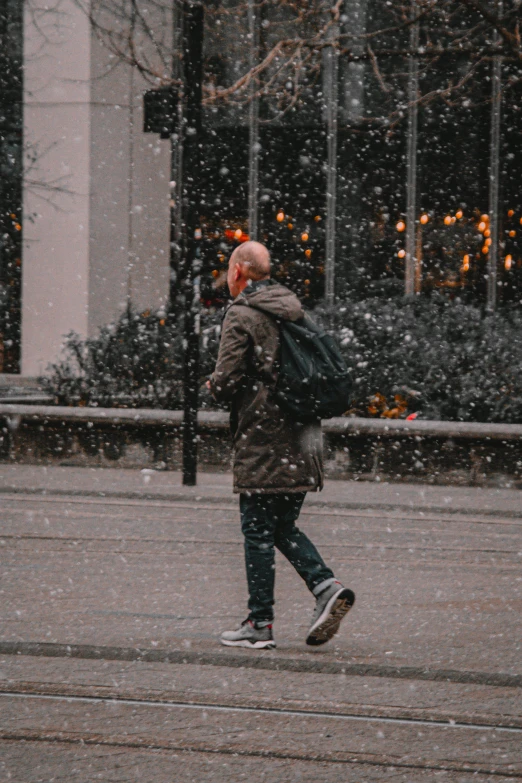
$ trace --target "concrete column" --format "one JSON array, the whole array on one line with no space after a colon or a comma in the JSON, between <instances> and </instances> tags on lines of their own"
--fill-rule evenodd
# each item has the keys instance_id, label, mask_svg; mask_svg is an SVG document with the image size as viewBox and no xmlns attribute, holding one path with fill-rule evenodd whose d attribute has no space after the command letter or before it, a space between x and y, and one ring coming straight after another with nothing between
<instances>
[{"instance_id":1,"label":"concrete column","mask_svg":"<svg viewBox=\"0 0 522 783\"><path fill-rule=\"evenodd\" d=\"M143 107L142 94L147 88L142 79L135 77L133 90L131 164L132 172L128 229L130 246L130 262L129 295L132 306L141 311L148 309L154 310L167 303L169 287L170 195L170 165L171 147L170 140L161 140L157 134L143 134Z\"/></svg>"},{"instance_id":2,"label":"concrete column","mask_svg":"<svg viewBox=\"0 0 522 783\"><path fill-rule=\"evenodd\" d=\"M32 376L44 373L49 363L59 358L64 335L73 330L84 337L96 334L98 328L118 318L128 302L138 311L158 309L167 302L169 279L169 208L170 144L153 134L143 134L142 95L149 86L132 68L116 61L92 34L87 14L72 0L61 0L58 17L46 7L45 0L32 0L25 22L25 95L24 132L29 151L25 166L22 316L22 375Z\"/></svg>"},{"instance_id":3,"label":"concrete column","mask_svg":"<svg viewBox=\"0 0 522 783\"><path fill-rule=\"evenodd\" d=\"M110 60L108 51L94 38L91 42L91 103L90 107L91 127L89 196L90 218L89 270L90 276L87 332L94 335L97 329L114 319L125 308L130 292L130 277L132 269L132 232L134 162L133 135L133 75L130 67Z\"/></svg>"},{"instance_id":4,"label":"concrete column","mask_svg":"<svg viewBox=\"0 0 522 783\"><path fill-rule=\"evenodd\" d=\"M24 109L24 134L26 151L24 165L24 241L22 271L22 375L35 376L45 372L47 364L59 356L64 334L72 330L86 336L88 327L89 255L89 179L91 131L90 96L91 49L88 18L71 0L62 0L59 14L48 12L45 0L34 0L26 5L24 55L25 64Z\"/></svg>"},{"instance_id":5,"label":"concrete column","mask_svg":"<svg viewBox=\"0 0 522 783\"><path fill-rule=\"evenodd\" d=\"M150 87L136 71L121 63L114 66L107 50L94 38L91 45L92 56L90 182L90 275L88 332L92 335L100 327L116 319L129 302L135 310L156 309L166 303L169 283L169 222L170 140L160 140L159 135L143 133L143 92Z\"/></svg>"}]
</instances>

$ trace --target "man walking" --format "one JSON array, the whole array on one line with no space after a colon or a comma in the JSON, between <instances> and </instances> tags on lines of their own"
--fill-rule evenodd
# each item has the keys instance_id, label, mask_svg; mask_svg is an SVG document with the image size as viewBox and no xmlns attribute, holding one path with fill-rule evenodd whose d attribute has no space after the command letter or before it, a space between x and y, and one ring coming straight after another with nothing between
<instances>
[{"instance_id":1,"label":"man walking","mask_svg":"<svg viewBox=\"0 0 522 783\"><path fill-rule=\"evenodd\" d=\"M280 344L278 320L297 321L305 315L298 298L288 289L270 279L270 257L267 248L260 243L249 241L236 248L230 258L227 280L233 301L225 315L217 363L208 385L216 399L231 403L231 426L234 442L234 492L240 493L240 508L249 596L249 615L239 628L222 634L221 641L224 645L263 649L275 647L272 631L275 571L275 546L286 556L316 598L316 606L306 640L308 645L320 645L332 638L355 599L354 594L337 580L311 541L295 525L307 491L317 491L323 488L322 447L320 423L305 424L294 421L280 409L272 393L277 379L277 366Z\"/></svg>"}]
</instances>

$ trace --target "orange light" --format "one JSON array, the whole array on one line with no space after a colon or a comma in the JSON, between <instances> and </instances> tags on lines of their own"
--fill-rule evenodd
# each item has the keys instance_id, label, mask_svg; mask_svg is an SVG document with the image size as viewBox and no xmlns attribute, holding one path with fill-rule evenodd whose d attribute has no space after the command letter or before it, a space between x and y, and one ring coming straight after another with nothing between
<instances>
[{"instance_id":1,"label":"orange light","mask_svg":"<svg viewBox=\"0 0 522 783\"><path fill-rule=\"evenodd\" d=\"M398 232L402 232L405 230L406 226L405 222L401 220L396 224L396 228Z\"/></svg>"},{"instance_id":2,"label":"orange light","mask_svg":"<svg viewBox=\"0 0 522 783\"><path fill-rule=\"evenodd\" d=\"M491 246L492 242L492 240L489 236L485 241L485 245L488 247Z\"/></svg>"},{"instance_id":3,"label":"orange light","mask_svg":"<svg viewBox=\"0 0 522 783\"><path fill-rule=\"evenodd\" d=\"M469 271L470 265L470 258L469 254L465 254L463 258L463 262L462 269L465 272Z\"/></svg>"},{"instance_id":4,"label":"orange light","mask_svg":"<svg viewBox=\"0 0 522 783\"><path fill-rule=\"evenodd\" d=\"M19 223L15 223L15 226L14 226L17 231L21 231L22 227Z\"/></svg>"},{"instance_id":5,"label":"orange light","mask_svg":"<svg viewBox=\"0 0 522 783\"><path fill-rule=\"evenodd\" d=\"M280 210L277 214L276 216L276 220L279 222L283 222L285 219L285 215L284 211Z\"/></svg>"},{"instance_id":6,"label":"orange light","mask_svg":"<svg viewBox=\"0 0 522 783\"><path fill-rule=\"evenodd\" d=\"M508 217L513 217L514 215L514 211L515 210L512 209L508 210L508 214L507 212Z\"/></svg>"},{"instance_id":7,"label":"orange light","mask_svg":"<svg viewBox=\"0 0 522 783\"><path fill-rule=\"evenodd\" d=\"M446 215L444 218L444 224L446 225L450 225L452 222L452 218L450 215Z\"/></svg>"},{"instance_id":8,"label":"orange light","mask_svg":"<svg viewBox=\"0 0 522 783\"><path fill-rule=\"evenodd\" d=\"M510 270L512 265L512 257L511 255L507 255L505 258L504 265L506 270Z\"/></svg>"},{"instance_id":9,"label":"orange light","mask_svg":"<svg viewBox=\"0 0 522 783\"><path fill-rule=\"evenodd\" d=\"M308 249L305 250L305 256L308 258L310 258L312 254L312 250L308 248Z\"/></svg>"},{"instance_id":10,"label":"orange light","mask_svg":"<svg viewBox=\"0 0 522 783\"><path fill-rule=\"evenodd\" d=\"M481 221L489 222L489 216L486 214L482 214L481 217Z\"/></svg>"},{"instance_id":11,"label":"orange light","mask_svg":"<svg viewBox=\"0 0 522 783\"><path fill-rule=\"evenodd\" d=\"M420 216L420 222L422 225L426 225L427 224L429 220L429 216L425 213Z\"/></svg>"},{"instance_id":12,"label":"orange light","mask_svg":"<svg viewBox=\"0 0 522 783\"><path fill-rule=\"evenodd\" d=\"M456 218L460 220L463 216L463 212L460 208L456 213Z\"/></svg>"},{"instance_id":13,"label":"orange light","mask_svg":"<svg viewBox=\"0 0 522 783\"><path fill-rule=\"evenodd\" d=\"M309 238L309 236L307 232L303 232L301 236L301 240L304 242L307 242Z\"/></svg>"},{"instance_id":14,"label":"orange light","mask_svg":"<svg viewBox=\"0 0 522 783\"><path fill-rule=\"evenodd\" d=\"M243 243L249 240L249 235L240 229L226 229L224 233L226 238L230 241L237 241ZM224 256L218 254L219 259L224 261Z\"/></svg>"},{"instance_id":15,"label":"orange light","mask_svg":"<svg viewBox=\"0 0 522 783\"><path fill-rule=\"evenodd\" d=\"M510 230L509 233L509 237L513 238L516 237L516 231L514 230Z\"/></svg>"},{"instance_id":16,"label":"orange light","mask_svg":"<svg viewBox=\"0 0 522 783\"><path fill-rule=\"evenodd\" d=\"M491 233L490 229L486 229L484 232L484 236L486 237L490 237Z\"/></svg>"},{"instance_id":17,"label":"orange light","mask_svg":"<svg viewBox=\"0 0 522 783\"><path fill-rule=\"evenodd\" d=\"M519 223L520 221L521 226L522 224L522 217L521 217Z\"/></svg>"},{"instance_id":18,"label":"orange light","mask_svg":"<svg viewBox=\"0 0 522 783\"><path fill-rule=\"evenodd\" d=\"M322 218L321 217L320 215L316 215L314 218L315 223L316 222L320 222Z\"/></svg>"},{"instance_id":19,"label":"orange light","mask_svg":"<svg viewBox=\"0 0 522 783\"><path fill-rule=\"evenodd\" d=\"M219 274L218 270L214 269L213 271L212 269L212 274L213 278L217 278Z\"/></svg>"},{"instance_id":20,"label":"orange light","mask_svg":"<svg viewBox=\"0 0 522 783\"><path fill-rule=\"evenodd\" d=\"M293 229L293 225L292 223L288 223L287 226L288 229L291 230Z\"/></svg>"},{"instance_id":21,"label":"orange light","mask_svg":"<svg viewBox=\"0 0 522 783\"><path fill-rule=\"evenodd\" d=\"M304 282L304 283L306 286L310 285L310 281L309 279L305 279Z\"/></svg>"},{"instance_id":22,"label":"orange light","mask_svg":"<svg viewBox=\"0 0 522 783\"><path fill-rule=\"evenodd\" d=\"M483 221L481 221L478 225L478 229L480 232L484 232L486 229L486 223Z\"/></svg>"},{"instance_id":23,"label":"orange light","mask_svg":"<svg viewBox=\"0 0 522 783\"><path fill-rule=\"evenodd\" d=\"M404 258L406 254L406 252L404 249L400 249L397 254L399 258Z\"/></svg>"},{"instance_id":24,"label":"orange light","mask_svg":"<svg viewBox=\"0 0 522 783\"><path fill-rule=\"evenodd\" d=\"M486 245L485 244L482 248L482 253L484 254L488 254L489 252L489 247Z\"/></svg>"}]
</instances>

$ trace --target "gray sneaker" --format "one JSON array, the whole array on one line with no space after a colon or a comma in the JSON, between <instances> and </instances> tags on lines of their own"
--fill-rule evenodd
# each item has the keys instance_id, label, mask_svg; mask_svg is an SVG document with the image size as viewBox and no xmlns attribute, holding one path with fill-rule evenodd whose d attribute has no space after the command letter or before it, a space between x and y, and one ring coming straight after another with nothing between
<instances>
[{"instance_id":1,"label":"gray sneaker","mask_svg":"<svg viewBox=\"0 0 522 783\"><path fill-rule=\"evenodd\" d=\"M271 624L258 629L250 620L245 620L237 630L222 632L220 639L221 643L226 646L245 647L255 649L272 649L276 647L273 637Z\"/></svg>"},{"instance_id":2,"label":"gray sneaker","mask_svg":"<svg viewBox=\"0 0 522 783\"><path fill-rule=\"evenodd\" d=\"M317 596L316 606L306 640L306 644L313 646L319 646L330 640L338 631L342 620L353 605L355 600L355 595L350 589L346 588L339 582L335 581Z\"/></svg>"}]
</instances>

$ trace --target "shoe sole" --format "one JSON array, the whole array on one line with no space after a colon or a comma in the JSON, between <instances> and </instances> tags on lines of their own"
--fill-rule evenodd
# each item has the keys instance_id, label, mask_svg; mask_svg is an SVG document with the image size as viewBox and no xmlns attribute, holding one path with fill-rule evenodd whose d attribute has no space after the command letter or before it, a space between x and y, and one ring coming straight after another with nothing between
<instances>
[{"instance_id":1,"label":"shoe sole","mask_svg":"<svg viewBox=\"0 0 522 783\"><path fill-rule=\"evenodd\" d=\"M342 620L352 607L355 601L355 594L349 588L343 588L329 600L322 613L314 625L310 628L306 640L306 644L312 646L319 646L329 641L338 631Z\"/></svg>"},{"instance_id":2,"label":"shoe sole","mask_svg":"<svg viewBox=\"0 0 522 783\"><path fill-rule=\"evenodd\" d=\"M274 641L258 641L253 643L247 640L231 641L221 639L221 644L225 646L234 647L240 647L260 650L261 649L275 649L276 645Z\"/></svg>"}]
</instances>

